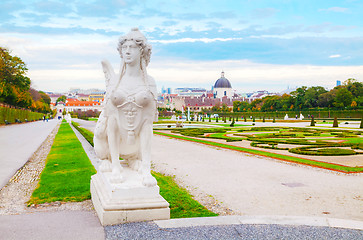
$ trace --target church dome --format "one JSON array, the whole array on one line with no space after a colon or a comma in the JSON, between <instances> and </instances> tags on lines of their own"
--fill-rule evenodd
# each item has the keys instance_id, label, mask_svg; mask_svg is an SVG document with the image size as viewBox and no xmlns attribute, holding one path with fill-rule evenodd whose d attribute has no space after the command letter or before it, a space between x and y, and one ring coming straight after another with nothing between
<instances>
[{"instance_id":1,"label":"church dome","mask_svg":"<svg viewBox=\"0 0 363 240\"><path fill-rule=\"evenodd\" d=\"M224 77L224 73L222 70L221 76L222 77L218 79L215 83L214 88L232 88L230 83L229 80Z\"/></svg>"}]
</instances>

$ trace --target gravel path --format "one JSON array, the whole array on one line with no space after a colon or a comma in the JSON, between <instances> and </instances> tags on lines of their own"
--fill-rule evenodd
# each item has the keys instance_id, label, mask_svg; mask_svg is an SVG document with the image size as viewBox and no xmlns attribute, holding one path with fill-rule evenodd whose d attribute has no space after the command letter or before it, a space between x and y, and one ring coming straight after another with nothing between
<instances>
[{"instance_id":1,"label":"gravel path","mask_svg":"<svg viewBox=\"0 0 363 240\"><path fill-rule=\"evenodd\" d=\"M26 203L30 198L39 181L39 177L45 166L45 162L59 128L60 124L58 124L55 128L22 168L20 168L5 186L0 191L0 215L14 215L24 213L31 213L43 211L81 210L94 211L91 199L83 202L57 202L41 204L29 207L28 208Z\"/></svg>"},{"instance_id":2,"label":"gravel path","mask_svg":"<svg viewBox=\"0 0 363 240\"><path fill-rule=\"evenodd\" d=\"M192 186L192 193L198 192L208 196L212 196L229 209L233 209L233 214L244 215L285 215L330 217L363 221L363 174L350 175L338 174L334 172L295 164L287 164L273 159L221 149L216 147L154 135L152 158L155 170L170 175L175 175L177 180L184 186Z\"/></svg>"}]
</instances>

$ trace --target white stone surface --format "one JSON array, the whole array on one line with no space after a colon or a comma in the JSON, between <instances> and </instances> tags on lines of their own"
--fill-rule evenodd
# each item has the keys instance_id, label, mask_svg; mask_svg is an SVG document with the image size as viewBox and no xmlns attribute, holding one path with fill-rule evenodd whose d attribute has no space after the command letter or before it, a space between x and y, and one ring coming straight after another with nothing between
<instances>
[{"instance_id":1,"label":"white stone surface","mask_svg":"<svg viewBox=\"0 0 363 240\"><path fill-rule=\"evenodd\" d=\"M64 118L66 118L64 119L68 122L66 123L71 123L72 119L70 113L67 113Z\"/></svg>"},{"instance_id":2,"label":"white stone surface","mask_svg":"<svg viewBox=\"0 0 363 240\"><path fill-rule=\"evenodd\" d=\"M170 217L169 203L164 200L160 195L158 186L150 187L146 187L142 185L137 187L131 187L135 182L129 179L135 179L139 177L135 172L130 170L126 175L130 178L122 184L111 184L104 173L99 173L93 176L91 182L91 189L92 201L98 216L102 225L111 225L129 222L163 219L169 219Z\"/></svg>"},{"instance_id":3,"label":"white stone surface","mask_svg":"<svg viewBox=\"0 0 363 240\"><path fill-rule=\"evenodd\" d=\"M206 226L240 224L274 224L278 225L313 226L329 227L340 228L363 230L363 222L359 221L331 218L318 217L296 216L283 216L279 215L273 216L252 216L246 215L240 216L234 215L236 216L222 216L214 217L192 218L175 219L165 220L159 220L153 221L161 228L178 228L185 227L202 226Z\"/></svg>"},{"instance_id":4,"label":"white stone surface","mask_svg":"<svg viewBox=\"0 0 363 240\"><path fill-rule=\"evenodd\" d=\"M119 74L115 73L110 63L106 60L102 61L102 65L106 80L106 93L103 110L96 125L94 132L94 147L97 157L102 161L98 173L92 177L91 186L92 200L101 222L104 225L114 224L132 221L138 221L169 218L170 213L167 202L160 195L156 180L151 174L151 145L153 133L153 122L158 116L156 103L157 91L154 79L147 74L146 68L150 60L151 48L146 39L137 28L133 28L127 35L120 37L118 47L121 58L121 68Z\"/></svg>"},{"instance_id":5,"label":"white stone surface","mask_svg":"<svg viewBox=\"0 0 363 240\"><path fill-rule=\"evenodd\" d=\"M363 221L349 220L345 219L329 218L328 221L329 226L331 227L340 228L355 229L359 230L363 230Z\"/></svg>"}]
</instances>

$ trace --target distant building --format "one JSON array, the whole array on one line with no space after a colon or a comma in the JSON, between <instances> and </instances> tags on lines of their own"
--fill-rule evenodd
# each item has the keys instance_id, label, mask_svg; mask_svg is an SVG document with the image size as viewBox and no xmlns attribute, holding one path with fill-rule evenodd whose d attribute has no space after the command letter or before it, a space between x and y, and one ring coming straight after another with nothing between
<instances>
[{"instance_id":1,"label":"distant building","mask_svg":"<svg viewBox=\"0 0 363 240\"><path fill-rule=\"evenodd\" d=\"M248 98L248 102L250 102L250 103L255 100L257 99L261 99L267 96L274 95L276 95L268 92L269 91L263 90L262 91L258 91L254 93L249 97Z\"/></svg>"},{"instance_id":2,"label":"distant building","mask_svg":"<svg viewBox=\"0 0 363 240\"><path fill-rule=\"evenodd\" d=\"M234 92L231 85L230 81L224 76L224 71L222 71L221 76L215 83L213 89L214 97L217 98L222 98L224 97L231 98L234 96Z\"/></svg>"},{"instance_id":3,"label":"distant building","mask_svg":"<svg viewBox=\"0 0 363 240\"><path fill-rule=\"evenodd\" d=\"M88 101L89 99L89 94L78 93L76 96L77 99L81 101Z\"/></svg>"},{"instance_id":4,"label":"distant building","mask_svg":"<svg viewBox=\"0 0 363 240\"><path fill-rule=\"evenodd\" d=\"M68 112L79 111L83 111L94 110L101 111L102 109L101 105L99 102L91 101L80 101L76 99L67 99L67 100L64 107L64 111Z\"/></svg>"},{"instance_id":5,"label":"distant building","mask_svg":"<svg viewBox=\"0 0 363 240\"><path fill-rule=\"evenodd\" d=\"M56 103L57 99L63 95L61 94L56 94L52 93L47 95L50 97L51 101L51 103Z\"/></svg>"},{"instance_id":6,"label":"distant building","mask_svg":"<svg viewBox=\"0 0 363 240\"><path fill-rule=\"evenodd\" d=\"M104 101L105 93L104 91L100 92L95 92L90 94L89 97L89 101L93 101L101 103Z\"/></svg>"},{"instance_id":7,"label":"distant building","mask_svg":"<svg viewBox=\"0 0 363 240\"><path fill-rule=\"evenodd\" d=\"M179 96L201 96L207 92L207 90L203 88L190 88L186 87L184 88L178 88L174 89L175 94L177 94Z\"/></svg>"},{"instance_id":8,"label":"distant building","mask_svg":"<svg viewBox=\"0 0 363 240\"><path fill-rule=\"evenodd\" d=\"M174 94L167 93L167 92L163 86L162 90L162 94L160 100L163 100L158 106L162 107L166 107L171 109L175 109L180 111L189 109L194 112L200 112L204 110L208 110L217 105L221 106L224 104L232 110L234 101L246 101L247 99L236 94L232 88L230 81L224 76L224 72L222 70L221 76L215 83L210 91L203 88L178 88L174 89Z\"/></svg>"},{"instance_id":9,"label":"distant building","mask_svg":"<svg viewBox=\"0 0 363 240\"><path fill-rule=\"evenodd\" d=\"M289 87L283 91L277 94L281 96L284 94L289 94L290 96L291 92L296 91L297 87L293 87L291 88Z\"/></svg>"},{"instance_id":10,"label":"distant building","mask_svg":"<svg viewBox=\"0 0 363 240\"><path fill-rule=\"evenodd\" d=\"M339 80L336 81L336 86L340 86L341 85L341 81Z\"/></svg>"}]
</instances>

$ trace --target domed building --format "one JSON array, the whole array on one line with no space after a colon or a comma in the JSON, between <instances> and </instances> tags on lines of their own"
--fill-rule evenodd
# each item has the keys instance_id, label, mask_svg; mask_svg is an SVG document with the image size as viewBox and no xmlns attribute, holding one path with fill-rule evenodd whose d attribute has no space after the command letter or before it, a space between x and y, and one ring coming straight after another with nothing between
<instances>
[{"instance_id":1,"label":"domed building","mask_svg":"<svg viewBox=\"0 0 363 240\"><path fill-rule=\"evenodd\" d=\"M215 98L224 98L222 97L232 98L234 94L230 81L226 78L224 76L224 71L222 71L221 76L215 83L213 89L213 93Z\"/></svg>"}]
</instances>

